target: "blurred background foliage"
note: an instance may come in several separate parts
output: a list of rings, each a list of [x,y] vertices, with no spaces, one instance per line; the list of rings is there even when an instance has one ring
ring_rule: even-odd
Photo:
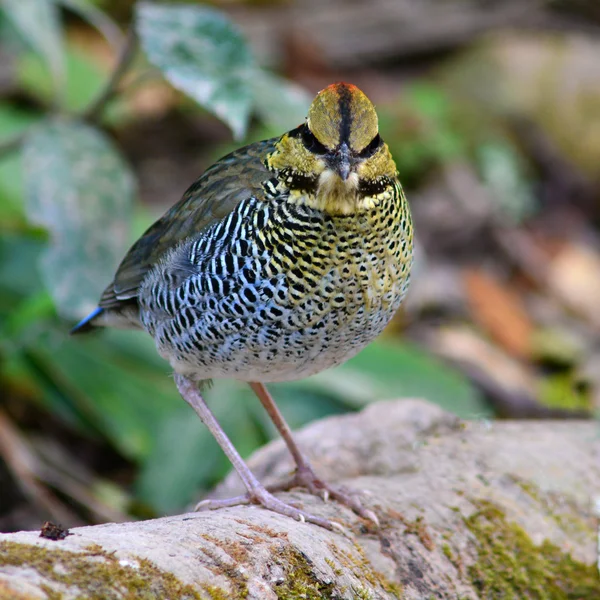
[[[112,0],[1,0],[0,13],[0,531],[35,527],[48,517],[68,526],[180,512],[222,478],[230,467],[205,429],[181,400],[149,336],[140,332],[106,331],[70,339],[68,329],[92,308],[128,247],[212,161],[241,144],[279,134],[301,122],[313,94],[332,81],[347,80],[360,86],[377,104],[383,136],[391,148],[413,208],[418,239],[415,273],[408,300],[384,336],[346,365],[304,381],[271,386],[277,400],[293,428],[317,418],[359,409],[372,400],[422,396],[465,418],[578,418],[592,416],[600,402],[600,18],[597,1],[422,0],[418,12],[405,3],[301,0],[155,4]],[[276,435],[272,425],[244,385],[218,381],[208,396],[217,416],[244,456]]]

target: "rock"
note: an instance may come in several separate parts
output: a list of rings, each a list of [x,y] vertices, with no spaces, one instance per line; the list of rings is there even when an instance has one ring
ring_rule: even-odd
[[[39,538],[39,531],[0,535],[0,598],[246,598],[250,600],[341,598],[345,599],[502,598],[599,598],[600,584],[596,569],[595,519],[591,501],[600,488],[600,437],[593,422],[463,422],[423,400],[403,400],[373,404],[360,413],[329,418],[310,425],[297,436],[323,477],[364,491],[363,502],[377,514],[382,526],[379,531],[344,508],[297,491],[281,496],[302,504],[306,510],[341,522],[347,535],[291,520],[256,507],[239,507],[204,513],[193,513],[147,521],[76,528],[61,542]],[[293,464],[279,441],[259,450],[249,462],[264,481],[275,481],[290,473]],[[240,491],[233,475],[216,491],[220,494]]]

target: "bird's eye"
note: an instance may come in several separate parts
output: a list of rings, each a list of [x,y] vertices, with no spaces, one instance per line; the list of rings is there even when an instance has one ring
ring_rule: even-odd
[[[306,125],[302,125],[301,136],[302,142],[306,149],[313,153],[318,154],[324,154],[329,153],[327,149],[324,145],[320,143],[314,135]]]
[[[382,139],[378,133],[371,141],[358,155],[361,158],[367,158],[373,155],[382,144]]]

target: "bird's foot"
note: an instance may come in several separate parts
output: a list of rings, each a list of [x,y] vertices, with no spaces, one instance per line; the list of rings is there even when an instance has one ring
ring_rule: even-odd
[[[346,489],[334,487],[324,481],[318,477],[309,465],[305,465],[297,468],[296,472],[288,481],[268,487],[269,492],[287,491],[293,488],[298,487],[305,488],[310,493],[320,497],[325,501],[332,499],[341,504],[348,507],[361,517],[371,521],[379,528],[379,521],[375,513],[371,510],[363,506],[358,496],[361,493],[356,490]]]
[[[204,500],[198,503],[195,508],[196,511],[212,510],[240,505],[257,504],[268,510],[290,517],[298,521],[312,523],[329,530],[335,530],[344,531],[343,527],[338,523],[322,518],[314,516],[284,502],[277,498],[265,488],[261,486],[243,495],[238,496],[225,499],[210,499]]]

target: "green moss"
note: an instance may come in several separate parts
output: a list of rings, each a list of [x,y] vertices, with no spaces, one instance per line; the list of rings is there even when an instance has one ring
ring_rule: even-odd
[[[373,595],[367,590],[361,587],[357,589],[353,589],[353,598],[356,600],[373,600]]]
[[[231,600],[234,598],[239,598],[239,596],[232,596],[231,593],[224,590],[215,586],[204,586],[203,589],[209,596],[211,600]]]
[[[442,551],[444,555],[453,565],[461,575],[461,577],[464,573],[464,565],[461,557],[459,553],[454,553],[451,547],[447,542],[442,545]]]
[[[541,403],[552,408],[559,408],[575,410],[590,410],[592,407],[592,395],[588,386],[578,380],[576,373],[559,374],[547,377],[540,384],[538,396]]]
[[[381,529],[386,529],[389,527],[396,527],[398,522],[402,523],[405,527],[404,533],[410,535],[416,535],[422,544],[427,550],[431,551],[435,549],[435,545],[423,516],[418,516],[412,521],[408,520],[403,514],[393,509],[390,509],[383,514]]]
[[[453,560],[453,555],[452,551],[450,547],[446,542],[442,546],[442,550],[444,555],[451,561]]]
[[[293,548],[287,548],[283,550],[279,546],[273,548],[272,560],[284,570],[284,578],[283,582],[275,586],[274,590],[279,600],[332,600],[340,598],[344,591],[336,588],[334,582],[324,582],[319,574],[315,572],[314,566],[307,556]],[[358,579],[368,585],[373,589],[380,589],[399,599],[402,597],[402,588],[399,584],[389,581],[380,573],[376,571],[366,557],[361,546],[355,544],[356,553],[342,550],[332,543],[330,547],[337,560],[325,559],[336,576],[342,575],[345,569],[350,571]],[[374,598],[373,593],[365,586],[352,586],[352,597],[358,600],[370,600]]]
[[[179,600],[202,600],[200,594],[193,588],[180,582],[175,576],[158,568],[151,562],[145,559],[134,559],[138,566],[120,564],[120,560],[112,553],[105,552],[98,545],[90,545],[84,552],[52,551],[40,546],[5,541],[0,543],[0,566],[8,565],[18,567],[24,566],[34,569],[45,579],[66,586],[74,586],[81,591],[83,597],[89,600],[114,600],[139,598],[150,599],[175,598]],[[58,600],[63,596],[60,592],[54,591],[48,596],[53,600]]]
[[[158,568],[147,559],[131,558],[132,565],[123,565],[114,553],[105,552],[99,545],[91,545],[81,552],[58,551],[39,546],[9,542],[0,542],[0,565],[23,566],[34,569],[48,583],[41,585],[50,600],[61,600],[63,596],[60,586],[78,588],[85,600],[133,600],[139,598],[146,600],[169,598],[173,600],[242,600],[248,597],[247,583],[238,566],[250,558],[247,548],[240,544],[223,542],[212,538],[211,542],[216,543],[232,557],[231,563],[223,561],[220,554],[204,550],[213,560],[212,572],[229,578],[231,589],[227,590],[211,585],[203,586],[201,592],[180,582],[175,576]],[[338,588],[333,581],[325,581],[307,556],[295,548],[273,543],[271,550],[272,562],[280,567],[284,574],[281,582],[272,586],[279,600],[337,600],[347,590]],[[359,600],[372,600],[373,594],[368,588],[383,590],[397,599],[402,597],[402,586],[389,581],[373,568],[360,545],[354,544],[355,551],[343,551],[335,547],[334,557],[325,560],[338,578],[348,568],[365,586],[352,587],[352,595]],[[3,597],[0,586],[0,598],[13,598],[14,594]]]
[[[322,582],[315,572],[314,566],[307,556],[295,548],[286,548],[282,550],[279,546],[273,548],[273,562],[282,568],[284,572],[284,580],[273,588],[279,600],[322,600],[339,598],[339,594],[335,593],[335,585],[331,582]]]
[[[339,577],[343,575],[343,571],[339,567],[333,560],[328,557],[325,558],[325,563],[331,568],[335,575]]]
[[[367,583],[374,589],[380,589],[390,594],[399,599],[403,597],[403,588],[399,583],[393,582],[387,579],[383,574],[376,570],[368,559],[362,547],[357,542],[353,542],[354,552],[347,551],[343,550],[333,543],[330,543],[329,546],[342,568],[346,569],[351,572],[356,578]]]
[[[586,518],[583,511],[572,498],[564,494],[559,494],[555,492],[546,492],[541,489],[533,482],[513,476],[512,479],[528,496],[543,507],[544,513],[550,516],[561,529],[571,537],[581,539],[590,537],[594,535],[595,523],[595,519],[591,514]]]
[[[62,594],[63,593],[53,590],[50,586],[43,584],[41,586],[40,584],[40,589],[46,594],[47,598],[47,600],[61,600]]]
[[[600,579],[594,566],[579,562],[547,540],[537,547],[521,527],[508,521],[500,508],[489,501],[479,500],[475,502],[478,511],[465,519],[465,524],[476,538],[478,555],[477,562],[466,569],[470,579],[482,599],[531,600],[595,600],[600,598]]]

